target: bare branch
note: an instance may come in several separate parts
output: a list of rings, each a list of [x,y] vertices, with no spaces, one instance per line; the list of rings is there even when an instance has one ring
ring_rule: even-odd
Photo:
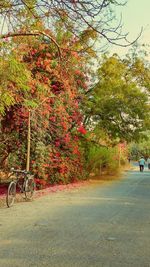
[[[72,31],[69,25],[64,18],[66,17],[73,25],[74,29],[74,33],[79,36],[82,31],[88,27],[97,32],[99,36],[100,36],[109,43],[124,47],[128,46],[134,43],[141,35],[142,29],[135,41],[130,42],[127,39],[128,34],[122,34],[122,21],[118,21],[118,25],[116,27],[112,27],[112,22],[115,21],[115,10],[114,12],[116,6],[124,6],[127,1],[117,0],[81,0],[36,0],[35,2],[23,0],[7,0],[6,2],[1,0],[0,3],[0,19],[3,19],[5,15],[7,19],[3,20],[5,24],[9,22],[12,29],[17,26],[21,26],[24,24],[24,17],[17,16],[23,11],[27,11],[33,19],[41,19],[46,26],[48,25],[47,20],[48,19],[56,21],[59,19],[63,20],[64,24],[66,23],[66,27],[68,31]],[[18,25],[16,20],[20,20]]]
[[[40,36],[42,35],[46,37],[52,41],[55,45],[57,47],[60,59],[61,59],[61,50],[59,45],[53,37],[46,33],[42,31],[34,30],[35,31],[27,32],[11,33],[4,34],[0,35],[1,40],[2,39],[11,37],[22,36]]]

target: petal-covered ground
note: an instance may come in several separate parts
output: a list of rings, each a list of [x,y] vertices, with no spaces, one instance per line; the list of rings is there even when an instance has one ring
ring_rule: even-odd
[[[59,191],[70,190],[74,188],[78,188],[87,184],[88,184],[88,181],[78,181],[80,182],[76,182],[64,185],[54,185],[48,186],[44,189],[40,190],[36,190],[36,192],[34,196],[34,198],[38,198],[42,196],[47,195],[51,193],[54,193]],[[5,198],[7,193],[7,189],[9,184],[0,184],[0,207],[4,207],[5,205]],[[16,200],[17,202],[24,201],[24,199],[21,194],[18,193],[16,197]]]
[[[75,188],[77,188],[84,185],[88,183],[88,181],[83,181],[81,182],[77,182],[64,185],[56,185],[50,186],[42,190],[38,190],[36,193],[36,197],[39,197],[47,194],[52,193],[59,191],[68,190]]]
[[[7,186],[5,185],[0,185],[0,197],[4,197],[2,196],[5,195],[7,191]]]

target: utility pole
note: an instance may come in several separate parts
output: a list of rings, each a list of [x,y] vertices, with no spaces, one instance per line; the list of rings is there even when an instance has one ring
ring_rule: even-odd
[[[31,143],[30,145],[31,133],[31,112],[29,108],[28,119],[28,127],[27,142],[27,157],[26,166],[26,170],[29,171],[30,167],[30,149]]]
[[[118,151],[119,149],[118,153],[119,151],[118,156],[118,165],[120,169],[121,163],[121,144],[119,144],[119,146]]]

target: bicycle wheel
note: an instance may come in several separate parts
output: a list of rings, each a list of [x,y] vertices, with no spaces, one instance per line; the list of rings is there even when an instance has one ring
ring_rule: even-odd
[[[12,182],[9,183],[11,184],[9,184],[7,193],[6,200],[7,207],[11,207],[14,203],[15,198],[16,194],[16,184],[13,180]]]
[[[28,176],[28,177],[25,182],[25,193],[24,191],[26,200],[31,200],[33,196],[35,190],[35,186],[34,177],[32,176]]]

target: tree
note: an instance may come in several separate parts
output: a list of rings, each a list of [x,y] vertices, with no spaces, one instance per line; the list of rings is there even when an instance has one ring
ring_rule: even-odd
[[[144,62],[137,58],[133,64],[130,58],[125,60],[121,59],[116,55],[110,56],[112,57],[104,56],[104,57],[100,67],[98,70],[98,76],[97,74],[98,81],[94,87],[92,91],[89,91],[88,96],[88,102],[86,110],[86,114],[87,114],[85,122],[88,121],[89,128],[93,127],[95,129],[99,128],[104,130],[111,139],[131,141],[132,140],[137,140],[142,132],[149,127],[147,120],[149,116],[148,90],[147,85],[147,81],[141,73],[138,62],[142,62],[142,67],[143,71],[146,71],[146,67],[144,67]],[[145,84],[145,90],[143,85]]]
[[[4,106],[4,111],[1,118],[0,137],[3,142],[0,144],[0,164],[3,169],[7,158],[7,167],[11,165],[24,168],[26,163],[27,131],[28,108],[31,108],[31,136],[32,140],[31,151],[31,167],[37,179],[44,179],[49,182],[67,182],[77,178],[82,175],[82,153],[80,149],[79,137],[87,133],[82,125],[83,117],[79,107],[83,93],[86,89],[86,77],[84,65],[84,61],[78,53],[70,50],[70,43],[63,40],[67,38],[67,33],[63,33],[59,42],[64,42],[66,46],[61,52],[62,61],[58,52],[58,47],[53,45],[49,40],[41,42],[41,37],[35,39],[33,35],[25,39],[12,39],[12,43],[13,51],[7,49],[8,58],[3,58],[4,63],[9,61],[13,54],[20,71],[25,69],[24,73],[20,72],[19,78],[24,77],[25,73],[29,74],[26,86],[29,90],[24,90],[18,87],[14,76],[10,80],[3,72],[3,79],[6,80],[6,88],[3,88],[7,93],[8,89],[10,95],[14,93],[14,102]],[[14,87],[9,87],[12,82]],[[60,32],[57,37],[60,39]],[[14,69],[12,68],[12,73],[14,74]],[[4,159],[4,151],[6,152]]]

